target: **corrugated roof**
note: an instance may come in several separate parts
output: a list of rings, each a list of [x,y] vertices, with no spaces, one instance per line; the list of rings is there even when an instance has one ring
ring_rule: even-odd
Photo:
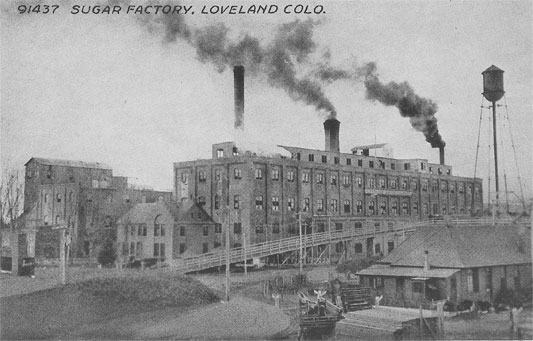
[[[407,266],[424,267],[424,250],[429,251],[429,262],[431,266],[451,268],[467,268],[487,266],[531,263],[531,253],[530,232],[519,234],[520,227],[514,226],[451,226],[447,227],[437,226],[420,227],[416,232],[401,244],[390,254],[380,262],[394,266]]]
[[[104,163],[94,162],[90,162],[71,160],[52,159],[46,158],[40,158],[32,157],[25,165],[29,164],[33,160],[39,164],[57,166],[69,167],[86,168],[100,169],[111,170],[112,168]]]
[[[357,275],[389,276],[394,277],[409,277],[413,278],[417,277],[430,278],[446,278],[461,270],[460,269],[432,268],[427,271],[420,267],[393,267],[383,264],[375,264],[368,268],[357,272]]]

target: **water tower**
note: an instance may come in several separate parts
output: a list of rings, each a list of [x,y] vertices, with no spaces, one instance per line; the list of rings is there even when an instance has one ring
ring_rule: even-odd
[[[505,92],[503,85],[503,75],[504,71],[493,65],[482,72],[483,78],[483,96],[492,103],[493,121],[493,136],[494,150],[495,174],[496,208],[499,204],[499,191],[498,170],[497,147],[496,117],[496,102],[502,98]]]

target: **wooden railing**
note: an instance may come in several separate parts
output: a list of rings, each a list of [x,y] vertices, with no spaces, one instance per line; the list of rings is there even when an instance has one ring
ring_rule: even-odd
[[[402,233],[415,231],[419,227],[452,225],[459,226],[484,226],[493,224],[493,219],[463,219],[459,220],[439,220],[419,222],[410,222],[398,225],[394,230],[389,230],[366,232],[356,232],[352,229],[348,230],[316,233],[302,236],[302,244],[304,248],[307,247],[328,244],[332,244],[337,242],[355,239],[360,239],[393,232]],[[186,273],[225,265],[226,250],[220,250],[220,251],[203,254],[175,260],[171,260],[167,263],[175,270]],[[246,259],[269,256],[283,253],[291,251],[296,251],[300,249],[300,236],[286,238],[267,242],[254,244],[247,246],[246,255]],[[230,263],[244,262],[244,251],[242,247],[229,249],[229,253]],[[514,221],[511,219],[496,219],[497,225],[509,225]]]

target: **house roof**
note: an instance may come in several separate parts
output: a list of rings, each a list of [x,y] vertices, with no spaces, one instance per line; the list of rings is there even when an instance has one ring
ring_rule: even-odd
[[[33,157],[26,162],[25,166],[33,160],[34,161],[40,164],[47,165],[68,167],[87,168],[110,170],[113,168],[105,164],[96,162],[90,162],[70,160],[51,159],[47,158],[39,158]]]
[[[467,268],[488,266],[520,264],[531,263],[531,251],[530,232],[522,227],[512,226],[435,226],[421,227],[380,262],[392,266],[405,266],[424,267],[424,251],[429,251],[428,257],[430,266],[445,268]]]
[[[452,275],[461,269],[452,269],[432,268],[426,271],[420,267],[392,267],[388,265],[384,264],[375,264],[368,268],[357,272],[357,275],[372,275],[397,277],[428,278],[446,278]]]

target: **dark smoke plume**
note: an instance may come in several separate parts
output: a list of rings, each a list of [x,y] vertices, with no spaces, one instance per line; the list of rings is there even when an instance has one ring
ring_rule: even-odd
[[[402,117],[409,117],[410,123],[417,131],[422,131],[426,138],[426,141],[430,143],[433,148],[440,148],[446,146],[438,130],[437,120],[435,116],[438,109],[437,105],[429,99],[422,98],[416,94],[410,85],[406,82],[399,83],[391,82],[384,84],[381,82],[376,74],[376,67],[374,63],[370,63],[366,65],[367,74],[364,82],[366,89],[366,95],[367,99],[379,102],[387,106],[394,106],[398,108]]]

